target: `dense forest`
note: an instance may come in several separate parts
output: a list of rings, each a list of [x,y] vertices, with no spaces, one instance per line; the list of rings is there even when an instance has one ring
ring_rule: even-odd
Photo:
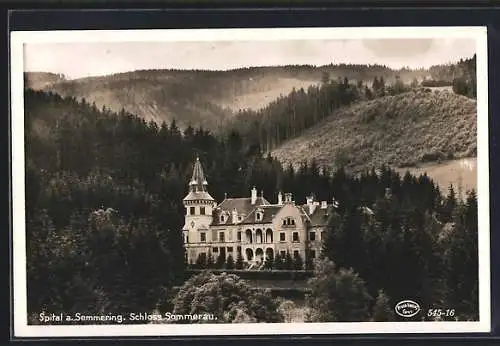
[[[181,131],[175,123],[157,125],[123,111],[117,113],[105,108],[100,109],[86,101],[27,89],[25,93],[26,141],[26,188],[28,312],[33,315],[41,311],[95,313],[146,311],[172,308],[173,287],[184,283],[185,264],[177,259],[183,258],[181,231],[184,212],[182,204],[195,155],[199,155],[208,177],[210,193],[220,202],[224,196],[246,196],[254,184],[269,201],[275,201],[277,190],[292,192],[297,203],[303,202],[307,194],[314,193],[319,201],[336,199],[339,203],[338,211],[330,219],[323,254],[344,271],[351,267],[366,283],[367,295],[394,302],[402,298],[420,298],[424,306],[453,307],[459,319],[477,319],[477,200],[472,190],[465,202],[457,199],[452,187],[443,194],[427,176],[400,175],[383,166],[356,177],[350,176],[341,168],[331,171],[313,162],[296,169],[291,165],[284,167],[269,155],[265,156],[258,142],[248,141],[236,131],[216,136],[206,129],[189,127]],[[325,292],[314,290],[311,301],[323,299]],[[342,90],[347,103],[351,88],[343,83]],[[320,307],[311,303],[318,311],[311,320],[323,319]],[[339,274],[331,271],[328,278],[336,279]],[[386,293],[382,298],[377,294],[381,289]]]
[[[460,59],[457,63],[449,64],[437,65],[430,67],[429,71],[431,79],[422,81],[424,86],[432,86],[428,84],[434,82],[439,82],[441,86],[448,85],[452,86],[454,91],[458,94],[464,95],[475,98],[476,94],[477,75],[476,70],[476,54],[472,58],[464,59]]]

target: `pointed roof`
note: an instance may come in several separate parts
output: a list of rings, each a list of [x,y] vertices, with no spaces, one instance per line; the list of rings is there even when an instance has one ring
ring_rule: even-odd
[[[190,188],[191,191],[195,192],[206,191],[206,187],[208,183],[205,177],[201,163],[198,156],[197,155],[196,161],[194,165],[192,178],[191,179],[189,184]]]
[[[187,201],[194,201],[205,200],[214,201],[213,197],[208,193],[207,188],[208,183],[205,177],[204,173],[199,157],[197,157],[193,168],[193,174],[191,179],[189,183],[189,192],[187,196],[182,200]]]

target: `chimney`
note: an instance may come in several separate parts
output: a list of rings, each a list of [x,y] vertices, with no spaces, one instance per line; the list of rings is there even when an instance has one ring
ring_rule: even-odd
[[[232,221],[235,225],[237,223],[238,219],[238,213],[235,207],[232,212]]]
[[[291,203],[292,201],[292,194],[290,193],[285,193],[285,203]]]
[[[327,201],[321,201],[321,209],[327,209]]]
[[[278,194],[278,200],[277,204],[280,205],[284,204],[283,203],[283,196],[281,191],[279,191]]]
[[[255,187],[256,186],[254,186],[251,191],[251,203],[253,206],[256,202],[257,198],[257,191]]]
[[[315,209],[314,200],[314,196],[312,195],[306,197],[306,203],[308,207],[309,211],[309,214],[312,215]]]

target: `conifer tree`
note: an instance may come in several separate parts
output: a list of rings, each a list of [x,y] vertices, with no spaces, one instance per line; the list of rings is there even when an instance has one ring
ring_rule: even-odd
[[[284,264],[283,262],[284,260],[280,254],[281,253],[277,253],[274,260],[273,264],[273,268],[279,270],[283,270],[284,268]]]
[[[390,300],[386,293],[382,290],[379,290],[375,302],[373,309],[372,317],[373,321],[378,322],[387,322],[394,321],[395,319],[394,309],[391,305]]]
[[[235,264],[235,269],[241,270],[242,268],[243,270],[243,265],[244,263],[241,251],[238,251],[237,256],[237,258]]]
[[[284,269],[289,270],[293,269],[293,260],[289,252],[287,250],[284,262]]]
[[[226,259],[224,255],[222,253],[218,255],[215,265],[215,268],[219,269],[223,269],[224,268],[226,263]]]
[[[215,265],[212,254],[210,251],[207,258],[207,269],[214,269],[215,267]]]
[[[301,254],[298,254],[293,257],[293,262],[292,266],[294,270],[301,270],[305,269],[303,267],[304,264],[301,256],[299,255]]]
[[[234,269],[235,265],[233,258],[233,257],[230,253],[227,258],[226,265],[226,269],[228,269],[229,270]]]

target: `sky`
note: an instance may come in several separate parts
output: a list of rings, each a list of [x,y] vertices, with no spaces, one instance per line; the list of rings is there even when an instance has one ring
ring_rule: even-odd
[[[447,38],[449,39],[361,39],[257,41],[171,42],[135,42],[69,43],[28,43],[24,45],[24,71],[63,73],[67,78],[78,78],[147,69],[195,69],[224,70],[242,67],[299,64],[322,65],[333,63],[372,64],[381,64],[397,69],[403,67],[417,68],[457,61],[462,58],[472,57],[475,52],[475,39],[470,39]]]

